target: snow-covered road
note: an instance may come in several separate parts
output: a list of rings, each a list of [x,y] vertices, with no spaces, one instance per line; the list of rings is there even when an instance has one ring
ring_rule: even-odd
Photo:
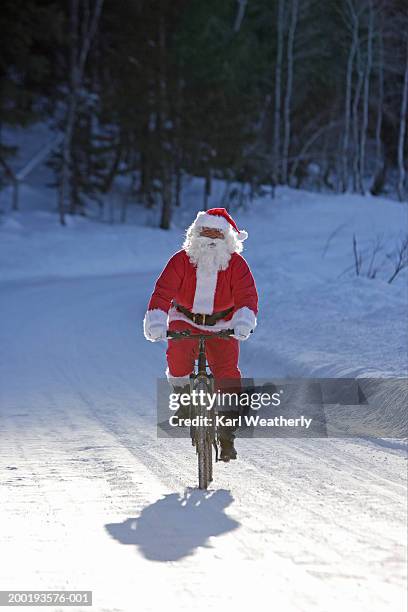
[[[93,609],[98,611],[217,610],[259,606],[288,611],[404,612],[405,606],[406,459],[402,451],[371,442],[335,440],[241,439],[236,442],[240,460],[229,465],[216,464],[214,485],[208,493],[195,490],[196,472],[195,455],[188,440],[157,440],[155,424],[155,380],[164,370],[164,345],[145,343],[140,325],[154,273],[58,280],[3,283],[0,305],[0,376],[1,380],[0,463],[1,488],[0,521],[1,589],[93,590]],[[252,354],[249,341],[243,348],[242,363],[247,374],[261,356]],[[290,375],[270,355],[265,366],[279,376]]]

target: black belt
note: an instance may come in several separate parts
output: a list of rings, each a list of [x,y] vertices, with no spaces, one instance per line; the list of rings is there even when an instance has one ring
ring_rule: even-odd
[[[176,309],[183,314],[194,323],[199,325],[203,325],[212,326],[219,320],[225,317],[233,311],[234,307],[231,307],[223,311],[216,312],[210,315],[210,314],[193,313],[184,307],[174,301],[173,300],[173,304]]]

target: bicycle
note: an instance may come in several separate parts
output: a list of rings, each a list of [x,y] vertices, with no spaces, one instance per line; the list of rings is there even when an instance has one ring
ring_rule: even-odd
[[[190,376],[190,391],[196,391],[201,400],[197,406],[191,403],[194,412],[191,417],[208,417],[199,419],[200,426],[190,426],[190,433],[193,446],[195,446],[198,459],[198,475],[199,489],[207,489],[209,484],[213,479],[213,447],[215,451],[215,460],[218,461],[218,448],[217,444],[214,407],[208,410],[208,394],[214,393],[214,378],[212,373],[207,372],[208,365],[206,360],[205,347],[206,338],[217,338],[230,339],[234,333],[234,329],[227,329],[219,332],[214,332],[210,334],[193,334],[188,330],[177,332],[167,331],[167,337],[176,340],[182,340],[188,338],[197,338],[199,342],[199,349],[193,372]]]

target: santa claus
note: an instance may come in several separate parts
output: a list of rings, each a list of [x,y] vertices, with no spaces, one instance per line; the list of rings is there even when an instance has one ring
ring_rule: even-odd
[[[258,298],[254,279],[247,263],[242,256],[243,242],[248,236],[245,231],[241,231],[224,207],[199,212],[192,225],[188,228],[183,248],[172,256],[157,280],[144,320],[144,332],[146,339],[152,341],[165,340],[168,329],[174,331],[188,329],[191,333],[210,332],[230,328],[234,328],[234,337],[228,341],[215,337],[206,341],[206,355],[209,366],[216,380],[240,379],[241,375],[238,365],[239,353],[239,342],[247,339],[255,328],[258,308]],[[166,372],[169,382],[178,390],[189,389],[189,376],[193,369],[198,350],[198,340],[192,338],[179,342],[169,339],[167,353],[168,368]],[[233,435],[221,439],[221,458],[228,460],[237,456],[233,445]]]

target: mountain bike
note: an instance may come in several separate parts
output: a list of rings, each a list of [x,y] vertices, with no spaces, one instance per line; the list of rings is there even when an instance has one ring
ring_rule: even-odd
[[[209,410],[208,395],[214,393],[214,378],[211,372],[207,371],[208,365],[206,359],[205,347],[206,339],[216,337],[228,340],[234,333],[232,328],[209,334],[193,334],[188,330],[177,332],[167,331],[167,337],[176,340],[182,340],[188,338],[195,338],[199,339],[198,356],[194,366],[194,370],[190,376],[190,391],[196,391],[200,400],[196,405],[190,401],[191,411],[191,417],[208,417],[199,419],[199,425],[189,427],[193,446],[195,446],[198,459],[198,480],[200,489],[207,489],[209,484],[213,479],[213,448],[215,452],[215,460],[218,461],[218,450],[216,424],[216,413],[213,407]]]

